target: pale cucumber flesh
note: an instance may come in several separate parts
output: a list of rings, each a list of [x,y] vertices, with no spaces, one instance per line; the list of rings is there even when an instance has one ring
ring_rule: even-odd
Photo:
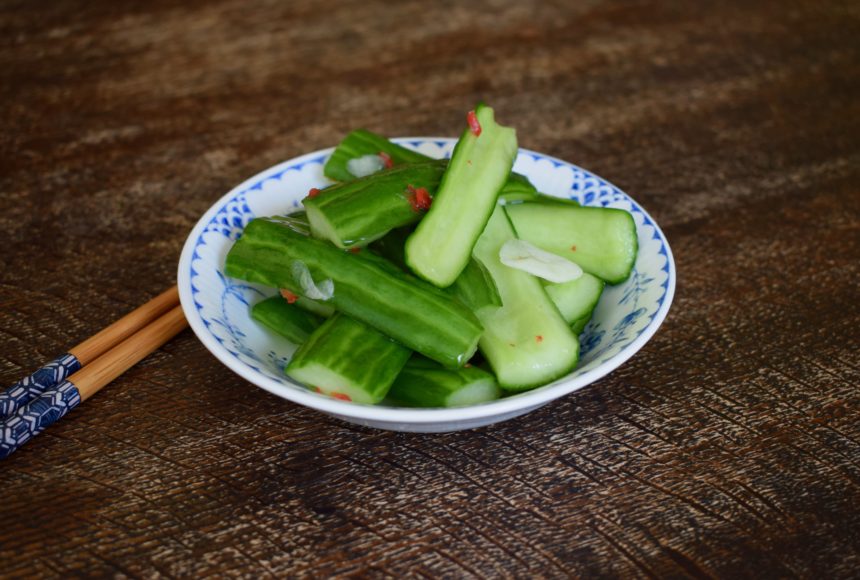
[[[545,283],[545,290],[567,322],[572,325],[578,320],[591,313],[597,304],[605,284],[603,280],[587,273],[583,273],[581,277],[570,282],[562,283]]]
[[[475,112],[482,129],[479,137],[466,128],[458,141],[429,211],[406,242],[406,262],[415,274],[435,285],[443,288],[451,285],[467,264],[476,240],[480,236],[495,205],[500,190],[508,179],[518,149],[515,130],[495,124],[493,110],[485,106],[479,106]]]
[[[556,254],[577,264],[584,270],[612,284],[620,283],[628,277],[634,265],[638,247],[638,241],[635,223],[631,214],[620,209],[597,207],[579,207],[564,203],[543,202],[537,203],[523,203],[506,207],[518,237],[529,242],[542,249]]]
[[[565,374],[574,368],[578,360],[579,344],[576,337],[547,294],[539,280],[530,274],[503,265],[499,259],[500,248],[507,241],[516,236],[502,206],[498,206],[494,211],[483,233],[475,246],[475,256],[487,267],[497,286],[503,305],[500,309],[484,315],[477,313],[485,329],[479,341],[479,348],[490,364],[502,389],[515,391],[533,388],[547,383]]]

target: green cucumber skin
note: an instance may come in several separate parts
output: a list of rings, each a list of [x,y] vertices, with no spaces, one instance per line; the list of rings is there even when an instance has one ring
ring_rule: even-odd
[[[308,214],[312,235],[322,239],[327,239],[340,248],[363,246],[382,237],[392,229],[417,222],[425,213],[415,209],[410,201],[409,185],[415,189],[424,188],[433,196],[445,170],[445,161],[431,161],[418,164],[400,165],[362,178],[334,185],[322,191],[314,197],[306,197],[302,202]]]
[[[457,298],[474,312],[487,308],[496,309],[502,306],[501,298],[497,287],[487,267],[479,260],[472,257],[462,272],[449,288]]]
[[[533,203],[542,203],[546,202],[563,204],[575,206],[581,206],[576,200],[555,197],[536,191],[530,191],[511,188],[512,189],[503,188],[499,195],[498,202],[501,205],[514,205],[526,202]]]
[[[495,312],[485,315],[479,311],[478,316],[485,328],[479,344],[482,353],[490,364],[502,389],[512,391],[522,391],[548,383],[570,372],[578,362],[579,342],[547,294],[538,278],[519,270],[503,265],[499,258],[500,247],[507,241],[516,237],[503,206],[497,206],[475,248],[475,256],[483,262],[493,276],[501,296],[503,307]]]
[[[605,286],[605,281],[584,271],[580,278],[566,283],[552,283],[543,281],[546,292],[567,322],[572,325],[581,318],[591,313],[597,304]]]
[[[503,189],[499,196],[499,205],[515,205],[526,202],[537,204],[544,203],[551,204],[557,204],[581,207],[578,201],[571,199],[552,196],[535,190],[531,191],[515,188],[509,189]]]
[[[519,238],[531,243],[540,248],[575,262],[585,271],[598,277],[610,284],[618,284],[628,278],[634,266],[638,247],[638,240],[635,223],[630,213],[620,209],[597,207],[578,207],[567,204],[543,201],[539,203],[523,203],[505,207]]]
[[[511,173],[508,179],[500,191],[498,197],[499,204],[519,203],[523,201],[531,201],[539,198],[540,194],[535,187],[526,177],[515,173]]]
[[[252,318],[274,332],[282,336],[295,344],[301,344],[322,324],[323,319],[288,302],[280,296],[274,296],[256,303],[251,310]]]
[[[433,158],[396,144],[382,136],[363,129],[358,129],[348,134],[340,143],[327,161],[324,170],[325,177],[339,181],[345,181],[356,179],[354,175],[347,170],[349,160],[367,155],[384,152],[390,156],[395,165],[403,163],[419,163],[433,160]],[[509,198],[509,203],[514,203],[522,201],[539,199],[545,194],[540,194],[525,176],[512,172],[500,193],[499,199]]]
[[[295,231],[304,235],[310,235],[310,223],[307,214],[304,210],[299,210],[288,214],[276,217],[280,222],[291,227]]]
[[[310,236],[310,223],[305,211],[301,210],[282,216],[277,216],[273,218],[282,224],[291,228],[292,230],[305,236]],[[332,306],[321,301],[312,300],[303,296],[298,297],[294,305],[312,314],[322,318],[328,318],[335,312]]]
[[[314,332],[298,349],[285,369],[287,375],[327,394],[349,394],[351,401],[374,405],[384,398],[390,387],[411,355],[411,351],[378,331],[341,313],[336,313]],[[326,371],[319,373],[320,367]]]
[[[496,382],[493,375],[474,366],[465,367],[453,370],[442,367],[435,362],[419,356],[414,356],[405,365],[388,392],[387,400],[396,405],[410,407],[435,408],[452,407],[451,400],[457,393],[479,382],[488,384]],[[494,396],[488,397],[484,402],[498,398],[500,393],[497,386],[493,390]]]
[[[394,229],[381,238],[373,242],[369,247],[373,251],[379,255],[397,266],[404,271],[409,271],[405,261],[405,242],[408,237],[415,229],[411,226],[402,227]]]
[[[406,261],[412,271],[422,278],[439,287],[450,286],[467,264],[474,246],[496,205],[499,192],[508,179],[518,150],[515,130],[495,123],[493,109],[480,104],[474,111],[482,128],[481,135],[476,137],[469,128],[465,129],[456,146],[429,211],[406,242]]]
[[[585,327],[591,319],[594,311],[590,311],[590,312],[581,318],[575,321],[571,324],[571,328],[574,333],[578,336],[581,334]]]
[[[332,306],[322,301],[312,300],[303,296],[298,296],[295,305],[311,314],[315,315],[322,318],[329,318],[336,312]]]
[[[367,155],[373,155],[383,152],[387,154],[395,165],[406,163],[419,163],[428,161],[430,158],[422,154],[393,143],[382,136],[363,129],[359,129],[349,133],[337,147],[324,166],[324,176],[337,181],[348,181],[356,178],[347,168],[349,160]]]
[[[444,290],[450,294],[474,312],[483,308],[497,308],[501,306],[501,300],[494,281],[485,266],[478,260],[472,257],[464,270],[451,286]],[[397,265],[401,270],[408,272],[408,267],[405,262],[404,243],[414,229],[406,227],[394,230],[371,245],[369,249],[385,259],[391,264]],[[364,256],[365,252],[358,254]]]
[[[368,259],[336,248],[327,242],[300,235],[276,221],[260,218],[251,221],[240,238],[228,253],[225,270],[228,276],[278,288],[284,288],[301,295],[302,289],[292,275],[292,266],[297,260],[305,263],[315,281],[330,279],[334,282],[334,295],[328,302],[338,310],[372,327],[447,367],[454,368],[461,366],[474,354],[483,327],[469,308],[451,299],[447,293],[411,276],[402,273],[393,265],[376,263],[383,258]]]

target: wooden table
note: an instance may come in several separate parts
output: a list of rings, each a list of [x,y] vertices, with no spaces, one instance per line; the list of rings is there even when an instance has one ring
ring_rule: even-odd
[[[279,161],[332,144],[359,125],[389,135],[455,135],[476,100],[491,102],[502,121],[518,127],[521,146],[570,160],[609,179],[636,198],[661,224],[675,252],[679,286],[669,318],[651,342],[629,362],[596,384],[519,419],[475,431],[438,435],[397,434],[350,426],[269,395],[228,372],[188,330],[0,465],[0,575],[7,577],[391,576],[850,577],[860,569],[860,228],[860,9],[852,2],[675,3],[650,1],[430,3],[368,2],[9,2],[0,12],[0,232],[0,378],[10,383],[172,284],[182,243],[199,216],[232,185]]]

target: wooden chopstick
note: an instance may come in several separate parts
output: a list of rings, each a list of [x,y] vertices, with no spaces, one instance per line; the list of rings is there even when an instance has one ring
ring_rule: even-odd
[[[84,351],[86,357],[99,350],[103,353],[68,378],[60,377],[57,383],[41,390],[28,401],[15,408],[14,412],[0,422],[0,459],[4,458],[98,391],[188,326],[180,305],[174,304],[172,308],[155,319],[151,319],[152,313],[161,309],[162,298],[172,294],[168,291],[81,344],[88,346]],[[128,337],[128,328],[139,326],[143,316],[133,316],[143,309],[150,321]],[[116,344],[108,341],[116,341],[119,336],[127,337]],[[145,308],[155,301],[157,308]],[[112,332],[105,332],[116,326]],[[176,292],[171,295],[178,299]]]
[[[0,393],[0,420],[10,417],[21,407],[40,395],[46,390],[56,386],[84,365],[90,363],[102,354],[179,304],[178,288],[174,286],[164,292],[71,349],[68,353],[62,355]]]
[[[163,314],[179,304],[178,287],[175,285],[84,341],[68,351],[77,358],[81,365],[85,365],[92,361]]]
[[[71,376],[66,380],[76,386],[82,400],[86,400],[105,386],[176,335],[188,325],[180,305],[174,308],[106,352]]]

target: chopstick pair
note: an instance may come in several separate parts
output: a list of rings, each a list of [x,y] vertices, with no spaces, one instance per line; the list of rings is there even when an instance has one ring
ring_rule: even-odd
[[[49,363],[0,394],[0,459],[5,458],[21,446],[166,342],[187,326],[179,301],[177,286],[174,286]]]

